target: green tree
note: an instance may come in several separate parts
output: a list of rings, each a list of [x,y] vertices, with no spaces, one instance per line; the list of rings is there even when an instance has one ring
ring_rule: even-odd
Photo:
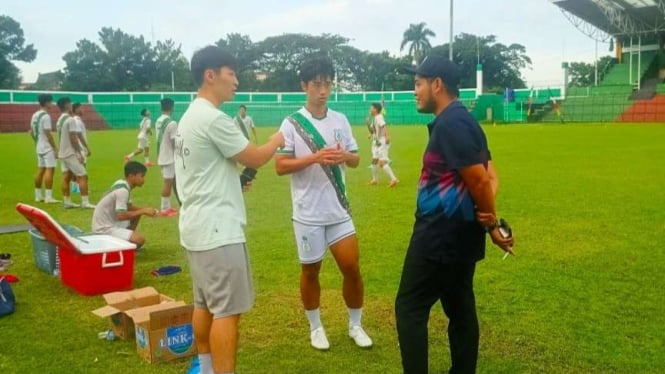
[[[143,36],[138,37],[125,33],[119,29],[107,28],[102,28],[99,33],[100,45],[86,39],[78,41],[76,50],[66,53],[63,58],[66,64],[63,88],[70,90],[93,91],[126,91],[171,90],[172,73],[174,77],[175,89],[179,91],[188,91],[193,89],[189,63],[182,53],[180,45],[176,45],[172,40],[158,41],[154,46],[145,40]]]
[[[226,38],[222,38],[217,41],[216,45],[227,50],[236,57],[238,62],[237,73],[240,85],[238,90],[247,91],[257,91],[261,83],[257,80],[257,75],[260,74],[259,63],[262,54],[258,46],[254,43],[248,35],[244,35],[237,33],[229,33]]]
[[[4,15],[0,15],[0,88],[8,89],[13,88],[17,88],[21,82],[20,70],[11,61],[33,62],[36,57],[37,53],[32,44],[25,45],[24,33],[19,23],[9,16]]]
[[[403,38],[400,47],[400,51],[403,51],[406,46],[409,45],[408,51],[408,55],[412,57],[417,63],[420,63],[426,54],[428,50],[432,48],[429,38],[437,35],[427,27],[425,21],[417,24],[410,24],[408,29],[403,34]]]
[[[454,43],[453,58],[455,62],[459,67],[461,76],[460,87],[476,87],[476,67],[478,62],[483,65],[484,85],[487,91],[496,91],[500,92],[505,88],[522,88],[526,86],[520,71],[531,66],[531,59],[527,56],[525,47],[519,44],[512,44],[508,46],[498,43],[494,35],[483,36],[461,33],[455,37]],[[430,53],[439,55],[447,59],[449,55],[449,43],[431,48]]]
[[[596,68],[593,63],[579,62],[570,62],[568,71],[569,77],[569,82],[568,86],[573,87],[583,87],[595,85],[595,74]],[[605,74],[616,62],[616,58],[609,56],[603,56],[598,61],[598,77],[599,83],[603,79]]]

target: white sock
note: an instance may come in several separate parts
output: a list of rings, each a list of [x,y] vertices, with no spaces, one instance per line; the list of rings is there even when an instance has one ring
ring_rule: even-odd
[[[134,155],[134,153],[131,153],[125,156],[128,158],[132,158]]]
[[[63,202],[66,204],[70,204],[72,203],[71,199],[71,196],[63,196]]]
[[[145,157],[145,163],[151,162],[150,161],[149,157]]]
[[[320,308],[316,308],[318,309],[310,310],[306,310],[305,312],[307,317],[310,324],[310,330],[312,331],[320,327],[322,327],[322,325],[320,317]]]
[[[89,196],[81,196],[82,200],[82,204],[84,205],[88,205],[89,203]]]
[[[394,174],[389,164],[385,164],[383,167],[383,169],[387,175],[391,178],[391,181],[397,179]]]
[[[37,200],[41,200],[42,198],[41,188],[35,188],[35,199]]]
[[[46,189],[45,192],[45,197],[46,199],[50,199],[54,198],[52,196],[52,189]]]
[[[355,309],[351,308],[348,308],[349,318],[349,327],[357,326],[361,326],[362,308]]]
[[[170,203],[170,197],[161,197],[161,210],[163,211],[167,210],[171,208]]]
[[[372,164],[372,180],[377,181],[378,181],[379,173],[378,169],[378,165],[374,164]]]
[[[206,353],[204,354],[198,354],[199,362],[200,373],[202,374],[206,374],[213,373],[211,354],[210,353]]]

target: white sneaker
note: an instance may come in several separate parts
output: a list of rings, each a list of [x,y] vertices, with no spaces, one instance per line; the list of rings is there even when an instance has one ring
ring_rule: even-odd
[[[81,208],[90,209],[94,209],[95,207],[95,205],[90,203],[85,203],[87,204],[81,204]]]
[[[58,203],[62,201],[52,198],[47,198],[43,200],[45,201],[44,202],[48,204]]]
[[[319,350],[328,350],[330,347],[330,345],[323,327],[319,327],[311,332],[310,337],[311,341],[311,345],[315,348]]]
[[[41,197],[37,198],[36,196],[35,201],[36,202],[44,202],[44,198]]]
[[[64,208],[67,209],[76,208],[80,207],[80,205],[76,203],[70,202],[65,202],[64,204]]]
[[[355,341],[356,345],[360,347],[365,348],[372,347],[373,343],[370,337],[369,337],[361,326],[352,326],[349,330],[349,336]]]

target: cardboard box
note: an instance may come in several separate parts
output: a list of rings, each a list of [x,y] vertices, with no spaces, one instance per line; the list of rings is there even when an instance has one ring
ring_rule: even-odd
[[[109,318],[110,324],[116,338],[123,339],[134,339],[135,335],[134,322],[127,312],[135,309],[174,301],[171,297],[161,294],[152,287],[146,287],[129,291],[108,293],[103,295],[107,305],[101,308],[95,310],[91,313],[103,318]]]
[[[183,302],[169,302],[131,310],[126,312],[133,320],[135,324],[135,332],[138,354],[150,363],[162,362],[194,355],[197,353],[191,320],[193,311],[193,305],[187,305]]]

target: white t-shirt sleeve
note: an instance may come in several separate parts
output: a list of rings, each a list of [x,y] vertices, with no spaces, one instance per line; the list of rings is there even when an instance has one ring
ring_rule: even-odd
[[[358,150],[358,146],[353,134],[352,130],[347,118],[345,117],[344,116],[345,127],[345,131],[346,133],[344,137],[345,143],[345,149],[350,152],[357,152]]]
[[[52,123],[50,116],[47,114],[45,115],[43,115],[40,121],[40,127],[44,130],[51,131],[53,130]]]
[[[243,151],[248,146],[249,142],[245,137],[240,129],[231,118],[222,116],[220,115],[212,122],[209,128],[208,135],[211,140],[219,150],[225,158],[231,158]]]
[[[175,140],[177,132],[177,125],[175,121],[171,121],[167,126],[165,133],[168,139],[172,141]]]
[[[383,116],[384,115],[377,115],[375,119],[375,124],[380,127],[384,127],[386,124],[385,120]]]
[[[250,118],[248,115],[248,120],[249,126],[250,128],[254,128],[255,126],[254,122],[251,116]]]
[[[295,135],[296,135],[294,127],[288,119],[285,119],[282,123],[279,130],[283,134],[285,146],[276,153],[283,154],[295,154]]]
[[[116,195],[115,207],[115,211],[118,212],[125,212],[128,210],[129,200],[129,191],[123,188],[121,188],[114,191]]]

